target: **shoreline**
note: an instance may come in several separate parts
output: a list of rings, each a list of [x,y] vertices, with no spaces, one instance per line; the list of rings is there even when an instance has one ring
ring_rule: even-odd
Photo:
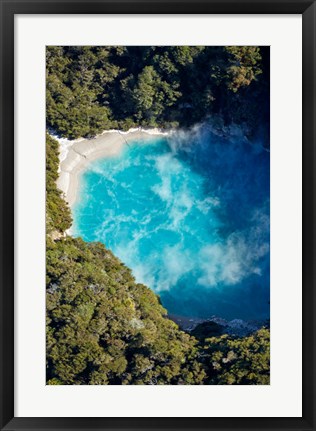
[[[168,136],[171,132],[158,129],[131,129],[126,132],[117,130],[113,130],[105,131],[93,138],[89,139],[81,138],[71,141],[53,136],[52,137],[58,141],[60,146],[59,165],[59,176],[57,180],[57,186],[63,193],[66,201],[71,208],[76,201],[79,182],[79,176],[88,166],[91,162],[101,158],[114,156],[120,154],[124,146],[136,140],[141,141],[152,139],[153,136]]]
[[[270,317],[258,319],[259,320],[251,319],[243,319],[239,317],[230,319],[220,317],[216,315],[213,315],[207,318],[192,317],[188,316],[177,315],[170,313],[167,317],[178,325],[182,330],[190,333],[200,326],[214,323],[221,329],[222,335],[226,334],[236,336],[247,336],[251,334],[264,327],[270,327]]]

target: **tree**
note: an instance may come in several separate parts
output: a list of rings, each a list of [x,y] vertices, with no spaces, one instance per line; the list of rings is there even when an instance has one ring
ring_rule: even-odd
[[[70,210],[62,196],[62,192],[57,189],[56,183],[58,176],[59,157],[58,154],[58,142],[46,134],[46,230],[48,234],[57,233],[57,235],[63,234],[64,231],[70,228],[72,221]]]
[[[68,237],[56,241],[47,240],[47,384],[197,384],[202,383],[205,376],[203,368],[197,361],[196,341],[189,335],[179,330],[178,326],[166,317],[166,313],[155,294],[145,286],[136,283],[129,270],[100,243],[86,243],[79,239]]]
[[[248,109],[247,105],[258,99],[262,105],[267,98],[268,90],[263,94],[269,75],[268,67],[263,67],[263,56],[268,48],[247,46],[235,47],[203,46],[71,46],[69,47],[48,47],[46,52],[47,64],[47,125],[60,135],[73,139],[82,136],[92,136],[106,129],[145,126],[171,127],[175,125],[186,126],[203,121],[210,115],[219,114],[224,118],[226,123],[249,123],[250,130],[256,130],[263,117],[260,109]],[[262,74],[260,90],[254,85]],[[268,110],[265,106],[264,122],[268,117]]]
[[[176,89],[177,85],[173,87],[165,81],[163,81],[155,70],[153,66],[146,66],[141,73],[138,78],[137,84],[133,92],[133,97],[135,105],[136,118],[139,120],[144,118],[148,121],[148,125],[156,125],[157,118],[161,116],[164,111],[165,107],[170,107],[175,103],[180,94]]]
[[[230,64],[227,69],[228,77],[228,87],[231,91],[236,92],[238,91],[240,87],[249,86],[253,80],[254,80],[263,72],[260,66],[260,62],[262,59],[259,47],[251,46],[229,46],[225,48],[229,54],[229,60],[228,58]]]
[[[225,335],[217,338],[213,337],[205,340],[203,359],[208,368],[208,384],[224,384],[233,385],[237,384],[248,385],[257,385],[261,384],[265,385],[269,384],[270,378],[270,333],[268,329],[261,329],[252,335],[244,338],[238,338]]]

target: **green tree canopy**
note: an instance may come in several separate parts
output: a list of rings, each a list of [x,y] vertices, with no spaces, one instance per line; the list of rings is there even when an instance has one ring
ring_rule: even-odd
[[[115,128],[127,129],[134,126],[185,127],[205,120],[208,116],[220,113],[224,117],[226,122],[247,123],[253,131],[268,116],[267,109],[254,109],[248,101],[258,100],[260,104],[266,103],[269,78],[267,47],[238,46],[216,47],[208,46],[95,46],[83,46],[57,47],[47,47],[47,74],[46,84],[47,94],[47,125],[60,135],[72,139],[80,137],[92,136],[106,129]],[[258,81],[260,85],[253,85]]]

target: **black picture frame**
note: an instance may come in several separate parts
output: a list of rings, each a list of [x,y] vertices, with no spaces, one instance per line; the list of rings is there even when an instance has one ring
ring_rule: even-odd
[[[315,430],[315,388],[316,365],[315,358],[315,293],[314,254],[315,244],[314,211],[316,202],[314,194],[316,174],[315,152],[316,38],[316,1],[296,0],[168,0],[91,0],[56,0],[18,1],[0,0],[1,38],[1,128],[0,163],[0,288],[1,293],[0,302],[0,358],[1,364],[0,379],[0,420],[1,430],[91,430],[99,429],[110,430],[158,430],[185,429],[233,430],[237,429],[254,430]],[[198,14],[302,14],[303,24],[303,183],[303,281],[303,413],[302,418],[225,418],[221,417],[205,418],[42,418],[23,418],[14,416],[14,18],[15,14],[114,14],[120,14]]]

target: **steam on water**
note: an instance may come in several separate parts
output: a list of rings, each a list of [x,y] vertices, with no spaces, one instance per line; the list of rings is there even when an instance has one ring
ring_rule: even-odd
[[[153,137],[151,141],[137,142],[125,147],[120,156],[94,161],[80,178],[80,197],[74,209],[74,233],[88,241],[101,241],[131,269],[137,281],[147,285],[160,295],[163,304],[171,314],[209,318],[213,314],[227,318],[260,319],[269,317],[269,153],[261,143],[250,143],[238,132],[228,137],[223,137],[204,127],[174,134],[167,138]]]

